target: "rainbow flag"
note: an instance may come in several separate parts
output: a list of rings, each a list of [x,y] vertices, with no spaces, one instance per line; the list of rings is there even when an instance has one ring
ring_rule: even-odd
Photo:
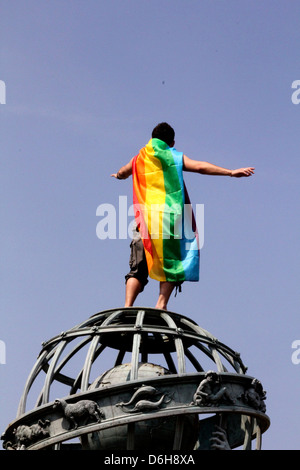
[[[174,148],[170,148],[166,143],[158,139],[154,138],[145,146],[133,160],[133,202],[136,222],[139,228],[143,242],[150,277],[159,281],[167,281],[174,282],[199,280],[199,261],[200,255],[198,241],[198,235],[192,209],[185,186],[182,173],[183,163],[183,154]]]

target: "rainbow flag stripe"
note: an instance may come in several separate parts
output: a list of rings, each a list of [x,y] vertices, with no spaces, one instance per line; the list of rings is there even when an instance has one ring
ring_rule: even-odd
[[[199,260],[200,256],[197,231],[194,216],[185,186],[182,173],[183,163],[183,154],[174,148],[170,148],[166,143],[158,139],[151,139],[133,160],[133,198],[135,217],[143,241],[150,277],[159,281],[167,281],[174,282],[199,280]]]

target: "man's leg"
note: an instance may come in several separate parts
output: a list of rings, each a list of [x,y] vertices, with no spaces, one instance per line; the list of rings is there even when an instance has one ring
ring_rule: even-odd
[[[175,286],[175,283],[169,282],[165,281],[167,282],[160,282],[160,290],[158,300],[155,308],[167,310],[167,307],[168,301],[173,290]]]
[[[143,287],[141,282],[136,278],[132,277],[131,277],[127,280],[126,284],[125,299],[125,307],[128,307],[133,306],[135,300],[138,295],[142,290]]]

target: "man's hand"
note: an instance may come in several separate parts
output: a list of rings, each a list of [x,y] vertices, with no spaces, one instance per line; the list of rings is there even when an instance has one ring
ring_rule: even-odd
[[[246,168],[242,168],[234,170],[232,170],[231,176],[234,177],[238,177],[236,178],[243,177],[248,177],[254,174],[254,169],[256,168],[250,167]]]

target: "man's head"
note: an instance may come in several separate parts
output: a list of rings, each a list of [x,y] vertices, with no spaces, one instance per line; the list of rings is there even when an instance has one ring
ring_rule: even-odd
[[[156,138],[161,140],[165,142],[169,147],[173,147],[174,145],[175,134],[174,130],[168,123],[164,122],[159,124],[153,129],[152,134],[152,138]]]

